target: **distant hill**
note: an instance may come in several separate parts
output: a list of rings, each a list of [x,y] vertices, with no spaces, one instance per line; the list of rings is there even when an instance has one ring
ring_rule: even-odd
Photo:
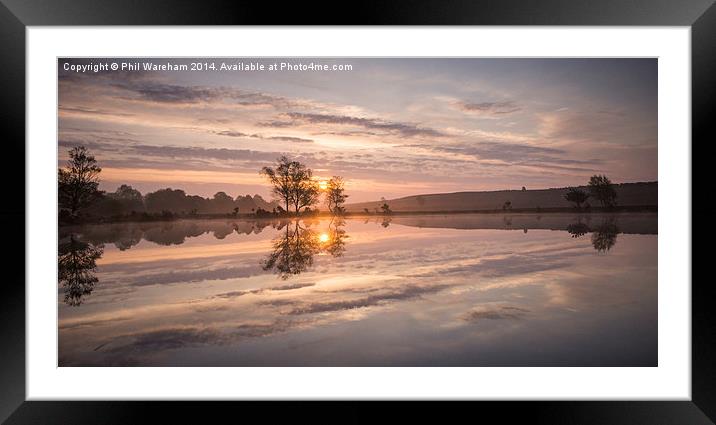
[[[367,208],[372,213],[385,202],[394,212],[427,212],[501,210],[505,202],[510,201],[513,209],[556,208],[572,207],[572,204],[563,199],[568,187],[536,190],[527,190],[477,191],[418,195],[382,201],[376,201],[350,204],[346,205],[347,211],[352,212],[361,212]],[[624,206],[654,207],[658,205],[658,182],[640,182],[615,184],[617,195],[617,205]],[[597,200],[589,199],[592,206],[600,206]],[[582,190],[587,190],[586,186],[581,186]]]

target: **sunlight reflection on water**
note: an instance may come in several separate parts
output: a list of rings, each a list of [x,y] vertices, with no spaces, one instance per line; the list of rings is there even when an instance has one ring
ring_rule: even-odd
[[[395,366],[657,366],[657,214],[462,215],[406,216],[274,221],[221,220],[107,224],[60,229],[59,336],[59,365],[225,366],[362,365]]]

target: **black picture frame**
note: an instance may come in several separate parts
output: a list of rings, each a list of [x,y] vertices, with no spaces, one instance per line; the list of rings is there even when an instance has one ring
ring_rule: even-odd
[[[25,221],[25,186],[19,184],[20,175],[25,176],[25,144],[25,31],[27,26],[112,25],[292,25],[299,24],[322,25],[446,25],[691,26],[692,112],[692,159],[699,159],[693,148],[707,144],[709,122],[715,110],[716,72],[716,10],[713,0],[627,0],[469,1],[409,0],[388,2],[372,1],[340,4],[326,1],[294,2],[279,5],[273,2],[164,0],[127,1],[85,0],[0,0],[0,103],[3,149],[6,158],[4,191],[12,202],[1,203],[0,215],[6,224],[7,251],[5,257],[6,271],[0,313],[0,420],[12,424],[39,423],[86,423],[125,424],[149,421],[158,413],[161,423],[206,423],[227,413],[235,419],[257,417],[275,423],[280,421],[343,422],[356,423],[376,420],[408,421],[406,415],[448,423],[459,420],[493,417],[508,423],[518,420],[547,423],[606,424],[712,424],[716,416],[716,321],[712,315],[710,281],[693,279],[691,283],[692,302],[692,401],[614,401],[506,402],[422,403],[398,404],[386,412],[384,403],[345,401],[324,404],[289,402],[270,406],[263,402],[191,402],[25,401],[25,269],[16,266],[25,260],[25,229],[33,223]],[[693,223],[713,210],[704,203],[698,203],[691,209]],[[696,171],[692,160],[692,182],[706,181],[703,169]],[[692,265],[707,252],[694,250],[692,236]]]

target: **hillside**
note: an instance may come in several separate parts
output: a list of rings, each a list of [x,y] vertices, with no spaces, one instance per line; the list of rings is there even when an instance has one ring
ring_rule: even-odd
[[[563,198],[568,188],[552,188],[537,190],[511,190],[476,192],[461,192],[437,194],[424,194],[389,200],[358,203],[345,205],[348,212],[361,212],[367,209],[372,212],[381,206],[383,202],[387,203],[392,211],[397,212],[477,211],[484,210],[501,210],[505,202],[510,201],[513,209],[558,208],[573,206]],[[653,207],[658,205],[658,182],[641,182],[639,183],[625,183],[615,185],[617,196],[617,205],[622,206],[646,206]],[[597,201],[590,199],[591,206],[599,206]]]

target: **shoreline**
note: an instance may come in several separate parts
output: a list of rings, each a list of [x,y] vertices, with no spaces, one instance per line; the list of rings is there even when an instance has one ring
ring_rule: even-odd
[[[337,216],[348,218],[366,217],[371,218],[384,218],[405,216],[450,215],[466,215],[470,214],[501,215],[526,214],[540,215],[563,214],[567,213],[587,216],[594,214],[647,213],[658,213],[658,206],[624,206],[607,209],[608,208],[594,207],[588,210],[579,210],[572,207],[534,208],[478,210],[438,211],[395,211],[389,214],[379,213],[368,213],[355,211],[337,215],[326,212],[298,215],[272,215],[241,214],[237,215],[229,214],[204,214],[186,215],[178,214],[171,217],[159,214],[145,216],[141,214],[118,217],[95,217],[69,222],[58,222],[58,227],[99,224],[168,222],[182,220],[216,220],[220,219],[229,220],[291,220],[298,219],[327,218]]]

